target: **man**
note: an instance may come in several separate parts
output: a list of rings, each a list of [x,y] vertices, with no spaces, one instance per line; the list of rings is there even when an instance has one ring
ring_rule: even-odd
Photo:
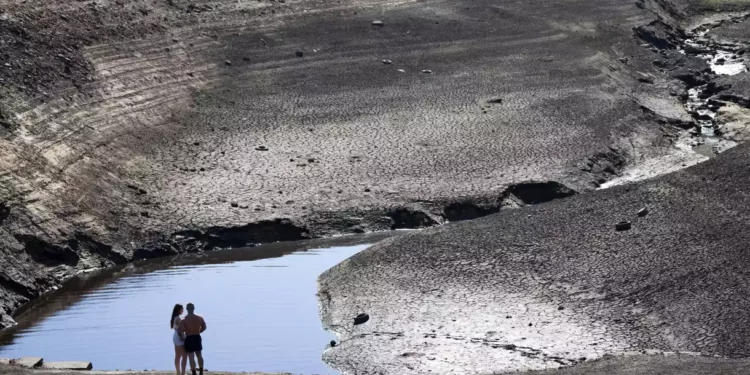
[[[195,355],[198,359],[199,374],[203,375],[204,364],[204,360],[202,356],[202,339],[200,335],[202,333],[206,330],[207,326],[203,317],[194,313],[195,307],[193,303],[189,303],[186,305],[187,315],[181,322],[180,329],[185,335],[184,347],[189,357],[192,375],[196,375]]]

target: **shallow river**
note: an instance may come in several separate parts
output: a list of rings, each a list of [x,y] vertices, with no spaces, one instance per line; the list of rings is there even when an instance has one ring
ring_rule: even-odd
[[[29,305],[16,317],[19,325],[0,335],[0,357],[41,356],[47,361],[66,360],[84,360],[93,362],[94,369],[103,370],[173,369],[172,331],[169,327],[169,317],[174,303],[194,302],[197,312],[207,319],[208,330],[203,334],[205,365],[208,370],[283,372],[306,374],[336,374],[321,361],[322,352],[334,336],[323,329],[319,317],[317,297],[317,277],[324,271],[367,247],[385,235],[370,235],[329,240],[267,245],[249,249],[227,250],[201,254],[192,254],[135,263],[121,268],[93,273],[72,279],[60,289]]]

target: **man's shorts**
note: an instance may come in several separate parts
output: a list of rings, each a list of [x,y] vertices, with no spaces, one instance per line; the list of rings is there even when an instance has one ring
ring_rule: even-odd
[[[200,335],[190,335],[185,338],[184,345],[185,351],[188,353],[192,353],[203,350],[202,345],[202,339]]]

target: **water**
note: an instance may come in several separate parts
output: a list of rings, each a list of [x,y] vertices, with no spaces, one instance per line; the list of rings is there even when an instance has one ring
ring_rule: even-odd
[[[20,325],[0,334],[0,357],[41,356],[47,361],[70,360],[91,360],[96,370],[172,370],[174,353],[169,318],[174,303],[194,302],[197,312],[206,318],[208,329],[203,335],[206,368],[215,371],[244,371],[289,372],[303,374],[336,374],[321,361],[322,352],[334,337],[323,329],[319,317],[317,296],[317,277],[324,271],[356,253],[384,236],[370,235],[325,242],[309,242],[267,245],[255,248],[186,255],[136,263],[117,269],[102,271],[73,279],[61,288],[28,306],[16,318]]]

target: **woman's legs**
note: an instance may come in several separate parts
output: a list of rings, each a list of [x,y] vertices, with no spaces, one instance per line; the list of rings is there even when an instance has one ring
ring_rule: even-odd
[[[176,373],[178,375],[183,375],[185,371],[185,366],[186,354],[183,346],[175,346],[175,357],[174,361]]]
[[[184,346],[182,346],[182,352],[183,350],[181,361],[181,375],[185,375],[186,371],[187,362],[188,358],[187,354],[184,349]]]

